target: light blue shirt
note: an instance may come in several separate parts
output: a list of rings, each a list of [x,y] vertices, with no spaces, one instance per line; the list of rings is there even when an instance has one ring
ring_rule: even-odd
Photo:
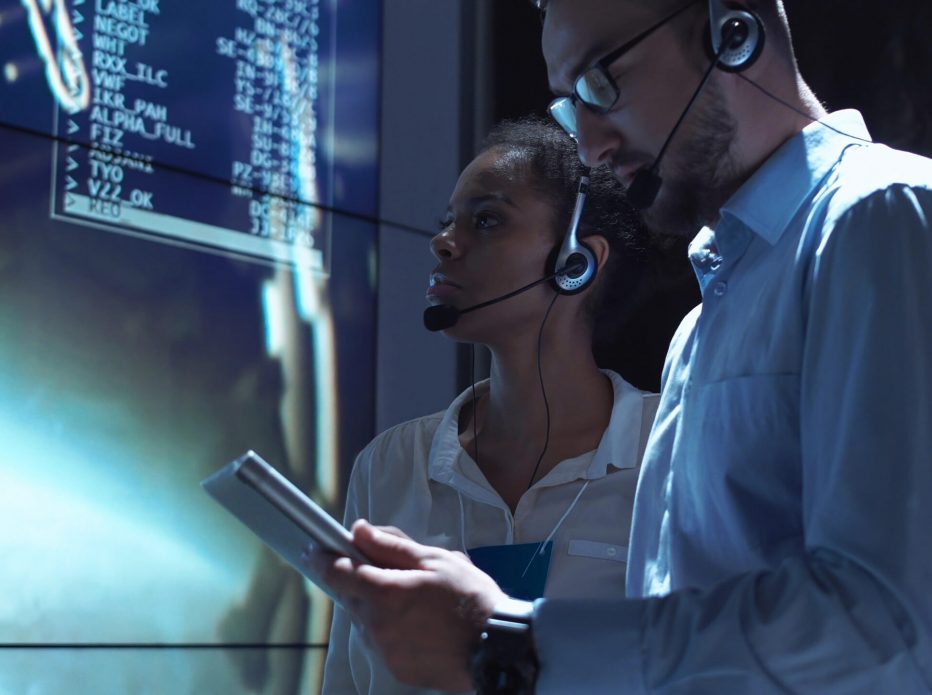
[[[812,124],[781,147],[727,203],[715,229],[702,229],[689,251],[702,288],[703,304],[685,318],[673,339],[664,370],[662,398],[645,456],[635,503],[627,580],[628,600],[607,603],[538,602],[534,631],[542,666],[538,693],[596,692],[710,695],[791,693],[895,695],[932,692],[932,230],[932,161],[853,138],[869,138],[859,113],[847,110]]]

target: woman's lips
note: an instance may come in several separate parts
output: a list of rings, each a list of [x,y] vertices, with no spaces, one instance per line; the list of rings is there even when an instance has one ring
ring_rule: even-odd
[[[461,289],[461,287],[442,274],[437,273],[430,275],[429,286],[426,293],[427,300],[436,303],[440,303],[458,293]]]

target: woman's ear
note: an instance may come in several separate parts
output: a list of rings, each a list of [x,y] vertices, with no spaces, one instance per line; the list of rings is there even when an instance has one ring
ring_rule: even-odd
[[[581,239],[582,242],[588,246],[592,252],[596,261],[598,271],[602,270],[607,262],[611,252],[611,248],[607,239],[603,236],[599,234],[592,234]]]

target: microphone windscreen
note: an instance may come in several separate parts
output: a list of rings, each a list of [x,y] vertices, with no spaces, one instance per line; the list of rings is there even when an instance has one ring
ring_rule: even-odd
[[[646,169],[641,169],[635,176],[631,184],[625,193],[628,200],[634,208],[640,211],[648,209],[654,202],[659,192],[662,182],[661,177],[653,171]]]
[[[453,326],[457,323],[460,313],[460,311],[454,306],[442,304],[443,305],[436,305],[426,308],[423,314],[423,320],[426,329],[433,332],[445,330]]]

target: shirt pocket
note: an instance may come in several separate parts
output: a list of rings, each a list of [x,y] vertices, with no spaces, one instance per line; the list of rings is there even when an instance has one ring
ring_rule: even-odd
[[[721,481],[732,483],[738,479],[768,495],[772,493],[773,478],[785,479],[791,475],[800,457],[799,438],[799,376],[795,374],[759,374],[737,377],[700,386],[683,409],[689,408],[687,436],[695,448],[690,451],[690,465],[681,467],[676,473],[690,477],[691,489],[696,490],[698,485]],[[715,490],[718,495],[729,490]]]
[[[800,532],[799,501],[801,497],[799,375],[794,373],[773,373],[741,376],[699,386],[684,410],[689,410],[687,427],[683,431],[684,455],[673,476],[672,506],[676,509],[676,526],[705,557],[717,557],[725,574],[737,558],[745,556],[754,549],[775,547]]]
[[[572,556],[606,560],[626,564],[627,560],[628,548],[627,546],[587,540],[570,540],[568,547],[568,555]]]

